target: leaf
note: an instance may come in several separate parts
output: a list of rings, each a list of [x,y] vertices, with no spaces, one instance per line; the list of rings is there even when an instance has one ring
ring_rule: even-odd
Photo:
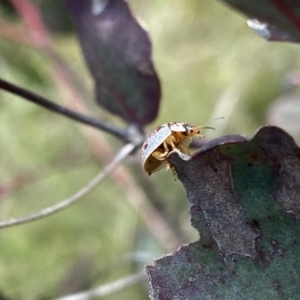
[[[300,2],[295,1],[273,0],[255,0],[251,1],[237,0],[222,0],[237,10],[241,12],[250,18],[247,23],[252,30],[259,35],[269,41],[281,41],[300,42]]]
[[[73,15],[81,45],[87,64],[95,81],[96,96],[98,104],[113,113],[119,116],[129,123],[135,123],[142,126],[154,120],[158,113],[159,102],[161,95],[160,83],[151,58],[151,42],[146,32],[139,24],[131,13],[127,3],[123,0],[67,0],[67,4]]]
[[[151,289],[151,299],[232,299],[298,299],[300,291],[300,228],[299,224],[300,214],[300,150],[291,136],[278,127],[266,126],[261,128],[251,140],[237,135],[225,136],[212,141],[201,148],[188,160],[184,160],[176,153],[170,154],[168,161],[175,169],[186,190],[192,225],[200,232],[201,240],[182,247],[175,253],[158,259],[153,266],[147,266]]]

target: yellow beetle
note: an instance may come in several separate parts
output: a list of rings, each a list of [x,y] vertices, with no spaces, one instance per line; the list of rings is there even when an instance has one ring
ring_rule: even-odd
[[[202,138],[201,130],[206,128],[213,129],[212,127],[196,126],[181,122],[171,122],[159,126],[151,132],[147,138],[142,146],[141,153],[141,161],[142,167],[146,173],[150,175],[155,172],[165,167],[167,169],[171,168],[166,160],[166,158],[170,152],[176,149],[185,154],[190,156],[190,152],[188,148],[192,140],[192,137],[196,136]]]

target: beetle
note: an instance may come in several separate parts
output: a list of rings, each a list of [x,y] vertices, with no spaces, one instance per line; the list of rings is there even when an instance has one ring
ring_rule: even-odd
[[[152,131],[148,136],[144,143],[143,143],[140,155],[141,155],[141,161],[142,167],[146,173],[150,175],[154,172],[158,171],[164,167],[168,170],[170,166],[166,159],[169,153],[174,150],[179,151],[187,155],[190,155],[189,146],[192,140],[192,137],[196,136],[202,138],[201,130],[206,128],[215,129],[211,127],[206,127],[205,125],[199,126],[190,125],[190,124],[182,122],[170,122],[159,126]],[[176,179],[176,172],[172,168],[175,177]]]

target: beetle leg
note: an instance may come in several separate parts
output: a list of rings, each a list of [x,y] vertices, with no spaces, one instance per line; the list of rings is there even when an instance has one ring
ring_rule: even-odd
[[[160,152],[159,150],[154,151],[151,155],[158,160],[165,160],[166,157],[169,151],[168,147],[167,146],[166,142],[163,142],[164,152]]]
[[[170,135],[164,142],[164,147],[168,152],[170,151],[167,147],[167,145],[170,145],[172,150],[175,150],[173,149],[177,148],[174,143],[175,141],[176,143],[176,137],[172,135]]]
[[[177,148],[176,147],[172,140],[170,140],[170,144],[172,148],[173,149]]]
[[[165,169],[166,167],[166,170],[167,172],[170,168],[173,174],[173,178],[174,180],[178,179],[177,172],[176,172],[174,167],[171,167],[169,163],[167,163]]]

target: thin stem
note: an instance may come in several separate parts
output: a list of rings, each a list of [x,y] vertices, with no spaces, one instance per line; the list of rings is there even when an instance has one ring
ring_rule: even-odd
[[[132,143],[128,143],[121,149],[110,163],[94,178],[85,186],[73,195],[54,205],[43,209],[35,213],[25,216],[18,218],[14,218],[4,221],[0,222],[0,229],[13,226],[27,223],[47,217],[65,209],[74,204],[83,198],[87,194],[91,191],[111,172],[136,148],[136,145]]]
[[[114,293],[114,292],[122,290],[127,287],[135,284],[141,281],[146,280],[147,276],[146,277],[145,271],[140,271],[140,272],[115,281],[93,289],[86,291],[68,295],[60,298],[55,299],[58,300],[89,300],[93,299]]]
[[[23,88],[19,87],[4,80],[0,78],[0,88],[34,103],[43,107],[51,111],[80,122],[90,126],[98,128],[103,130],[121,139],[128,142],[127,131],[116,127],[101,121],[96,118],[80,114],[63,106],[57,104],[43,97]]]

